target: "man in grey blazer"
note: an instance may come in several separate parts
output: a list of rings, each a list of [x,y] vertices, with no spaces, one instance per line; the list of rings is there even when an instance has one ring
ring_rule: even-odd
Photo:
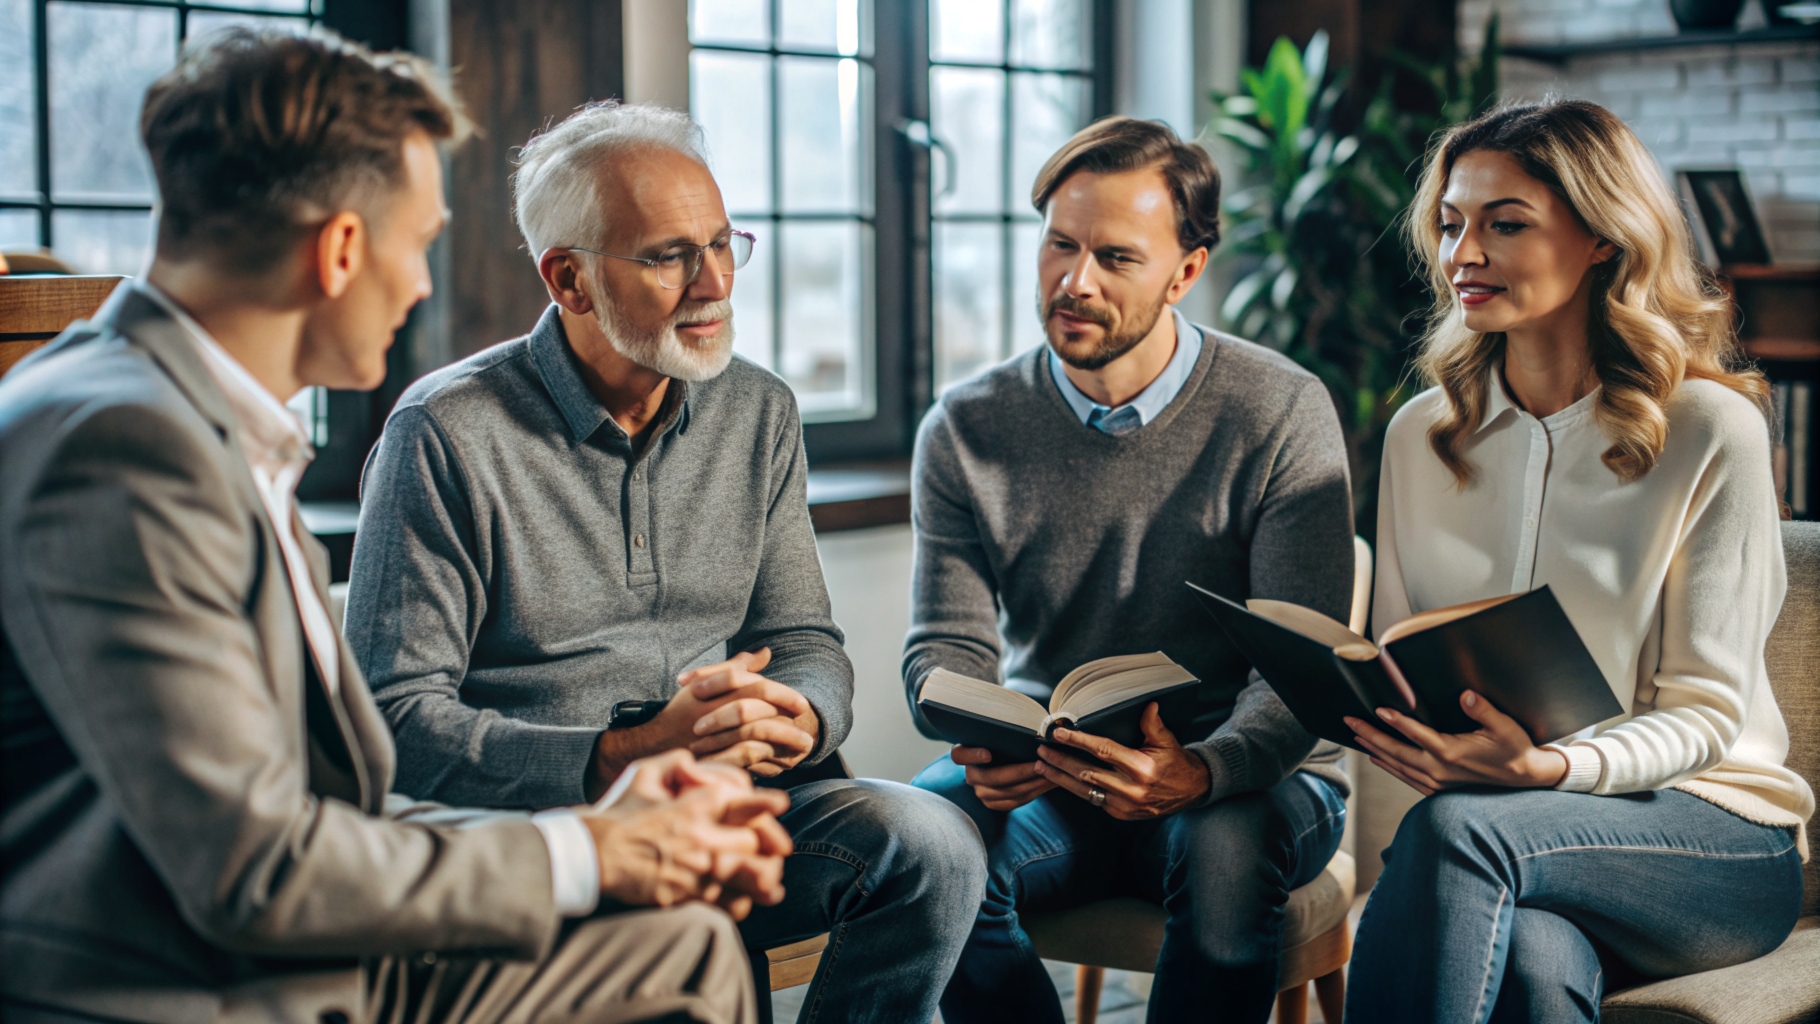
[[[0,1007],[8,1021],[147,1020],[752,1021],[752,977],[731,918],[781,899],[783,795],[753,791],[746,774],[675,752],[635,764],[596,805],[530,817],[435,808],[392,794],[393,740],[326,611],[326,560],[297,517],[291,491],[309,456],[308,441],[279,401],[307,384],[369,389],[380,381],[393,331],[430,286],[423,254],[445,220],[436,141],[458,135],[463,122],[432,70],[412,57],[375,55],[332,37],[234,31],[194,49],[148,92],[141,127],[161,192],[157,252],[147,274],[0,381],[0,694],[5,739],[0,814]]]

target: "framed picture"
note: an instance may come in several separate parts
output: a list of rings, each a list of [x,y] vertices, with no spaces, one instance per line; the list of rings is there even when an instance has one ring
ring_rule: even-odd
[[[1768,246],[1739,172],[1735,169],[1685,170],[1680,172],[1692,195],[1719,265],[1744,264],[1767,264],[1771,262]]]

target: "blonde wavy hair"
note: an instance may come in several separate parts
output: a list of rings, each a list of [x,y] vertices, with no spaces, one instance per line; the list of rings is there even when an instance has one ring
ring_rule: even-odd
[[[1575,213],[1591,233],[1617,247],[1618,254],[1589,271],[1594,275],[1589,340],[1592,367],[1601,384],[1595,418],[1612,442],[1601,458],[1624,481],[1636,480],[1654,468],[1667,440],[1666,402],[1684,379],[1712,379],[1763,404],[1769,391],[1760,373],[1740,360],[1730,304],[1711,273],[1696,259],[1686,219],[1651,154],[1618,116],[1591,102],[1557,100],[1500,109],[1451,130],[1435,147],[1423,172],[1404,228],[1436,298],[1416,363],[1423,377],[1446,393],[1449,412],[1429,430],[1429,444],[1463,488],[1475,473],[1462,450],[1486,411],[1492,370],[1504,353],[1505,335],[1468,330],[1448,269],[1440,260],[1442,196],[1453,167],[1462,156],[1475,151],[1507,152],[1530,175],[1552,189]]]

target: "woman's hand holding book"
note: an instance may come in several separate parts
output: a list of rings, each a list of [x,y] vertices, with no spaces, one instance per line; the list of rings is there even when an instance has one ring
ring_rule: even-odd
[[[1514,788],[1552,788],[1568,773],[1568,759],[1559,752],[1536,746],[1523,726],[1469,689],[1460,695],[1461,710],[1481,726],[1476,731],[1450,734],[1436,731],[1409,716],[1388,708],[1379,708],[1377,714],[1403,738],[1356,717],[1344,718],[1375,764],[1425,795],[1463,785],[1493,785]]]

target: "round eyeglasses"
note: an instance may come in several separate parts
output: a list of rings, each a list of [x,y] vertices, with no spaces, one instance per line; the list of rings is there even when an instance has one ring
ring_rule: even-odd
[[[667,289],[679,289],[693,283],[699,275],[704,264],[704,254],[711,252],[721,273],[726,274],[742,269],[750,260],[756,239],[754,234],[740,230],[733,230],[706,245],[674,244],[654,257],[629,256],[576,246],[559,247],[567,250],[585,252],[640,263],[655,269],[660,284]]]

